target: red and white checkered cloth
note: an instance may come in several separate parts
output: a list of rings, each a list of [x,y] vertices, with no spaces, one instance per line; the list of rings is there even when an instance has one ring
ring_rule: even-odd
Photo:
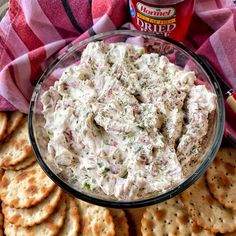
[[[30,98],[36,83],[43,71],[56,53],[69,44],[73,44],[85,38],[98,33],[117,29],[124,25],[128,28],[133,28],[129,21],[128,0],[19,0],[10,0],[10,7],[0,24],[0,110],[18,110],[27,113]],[[188,35],[185,44],[198,53],[207,57],[212,64],[229,85],[236,90],[236,1],[230,0],[196,0],[196,9]],[[236,117],[227,106],[226,110],[227,118],[225,133],[235,137],[236,141]]]
[[[185,43],[198,54],[206,56],[215,69],[227,83],[232,88],[236,91],[236,20],[236,0],[196,0],[196,5],[195,14],[192,20],[192,23],[187,36],[187,40]],[[236,146],[236,115],[225,102],[226,115],[225,130],[225,136]]]

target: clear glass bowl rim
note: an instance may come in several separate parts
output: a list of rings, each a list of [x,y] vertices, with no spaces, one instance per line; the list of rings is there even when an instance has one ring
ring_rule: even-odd
[[[51,180],[53,181],[65,191],[82,200],[94,204],[105,207],[120,208],[137,208],[152,205],[167,200],[184,191],[202,176],[216,155],[220,147],[224,132],[225,112],[222,92],[215,76],[211,69],[201,60],[201,57],[196,54],[181,43],[166,37],[160,36],[150,32],[143,32],[135,30],[117,30],[113,31],[98,34],[81,41],[70,47],[61,55],[54,60],[43,73],[36,85],[32,95],[29,108],[28,129],[30,141],[38,163]],[[80,47],[92,41],[103,39],[106,37],[115,36],[120,36],[150,36],[169,43],[179,48],[189,55],[208,76],[211,82],[217,96],[218,109],[216,127],[216,134],[214,138],[212,147],[209,151],[205,159],[195,172],[181,184],[173,189],[163,194],[142,200],[121,201],[115,200],[108,200],[92,197],[78,191],[71,187],[59,178],[47,165],[41,156],[40,151],[37,145],[33,125],[33,120],[35,99],[40,91],[41,85],[53,68],[59,62],[68,54],[76,50],[76,48]]]

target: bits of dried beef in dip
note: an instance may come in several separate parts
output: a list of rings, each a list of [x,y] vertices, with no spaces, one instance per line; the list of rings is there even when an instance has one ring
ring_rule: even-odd
[[[182,169],[182,165],[198,155],[202,142],[208,131],[209,114],[216,109],[215,95],[208,91],[205,85],[193,85],[196,78],[194,72],[183,70],[173,64],[165,57],[154,53],[146,54],[144,48],[126,43],[116,43],[106,44],[102,42],[88,43],[82,54],[80,64],[66,69],[61,77],[42,97],[43,109],[43,114],[46,121],[45,128],[49,136],[48,148],[49,158],[53,160],[58,169],[67,175],[68,181],[79,189],[82,188],[92,192],[99,193],[118,199],[137,199],[157,191],[161,192],[184,179],[184,175]]]

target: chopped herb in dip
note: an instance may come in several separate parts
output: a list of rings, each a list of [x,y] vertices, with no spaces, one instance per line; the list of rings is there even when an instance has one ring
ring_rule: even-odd
[[[208,131],[208,117],[215,109],[215,95],[208,91],[205,85],[193,85],[196,78],[194,72],[182,70],[175,65],[169,62],[168,58],[154,53],[146,54],[144,48],[125,43],[116,43],[106,44],[102,42],[89,43],[82,54],[80,64],[66,69],[61,78],[42,96],[43,112],[45,120],[45,128],[49,136],[48,148],[50,159],[54,161],[59,170],[68,173],[68,177],[75,186],[90,191],[95,191],[117,199],[136,199],[157,191],[163,191],[172,185],[181,182],[184,177],[182,166],[193,157],[199,155],[201,145]]]

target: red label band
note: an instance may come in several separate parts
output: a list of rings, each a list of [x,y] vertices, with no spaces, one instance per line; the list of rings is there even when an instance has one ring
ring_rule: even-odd
[[[141,0],[129,0],[129,3],[131,18],[134,25],[138,30],[156,32],[157,34],[172,38],[178,41],[183,41],[188,29],[191,19],[194,7],[195,0],[188,0],[182,1],[178,3],[169,5],[160,5],[152,3],[152,4],[147,1]]]

